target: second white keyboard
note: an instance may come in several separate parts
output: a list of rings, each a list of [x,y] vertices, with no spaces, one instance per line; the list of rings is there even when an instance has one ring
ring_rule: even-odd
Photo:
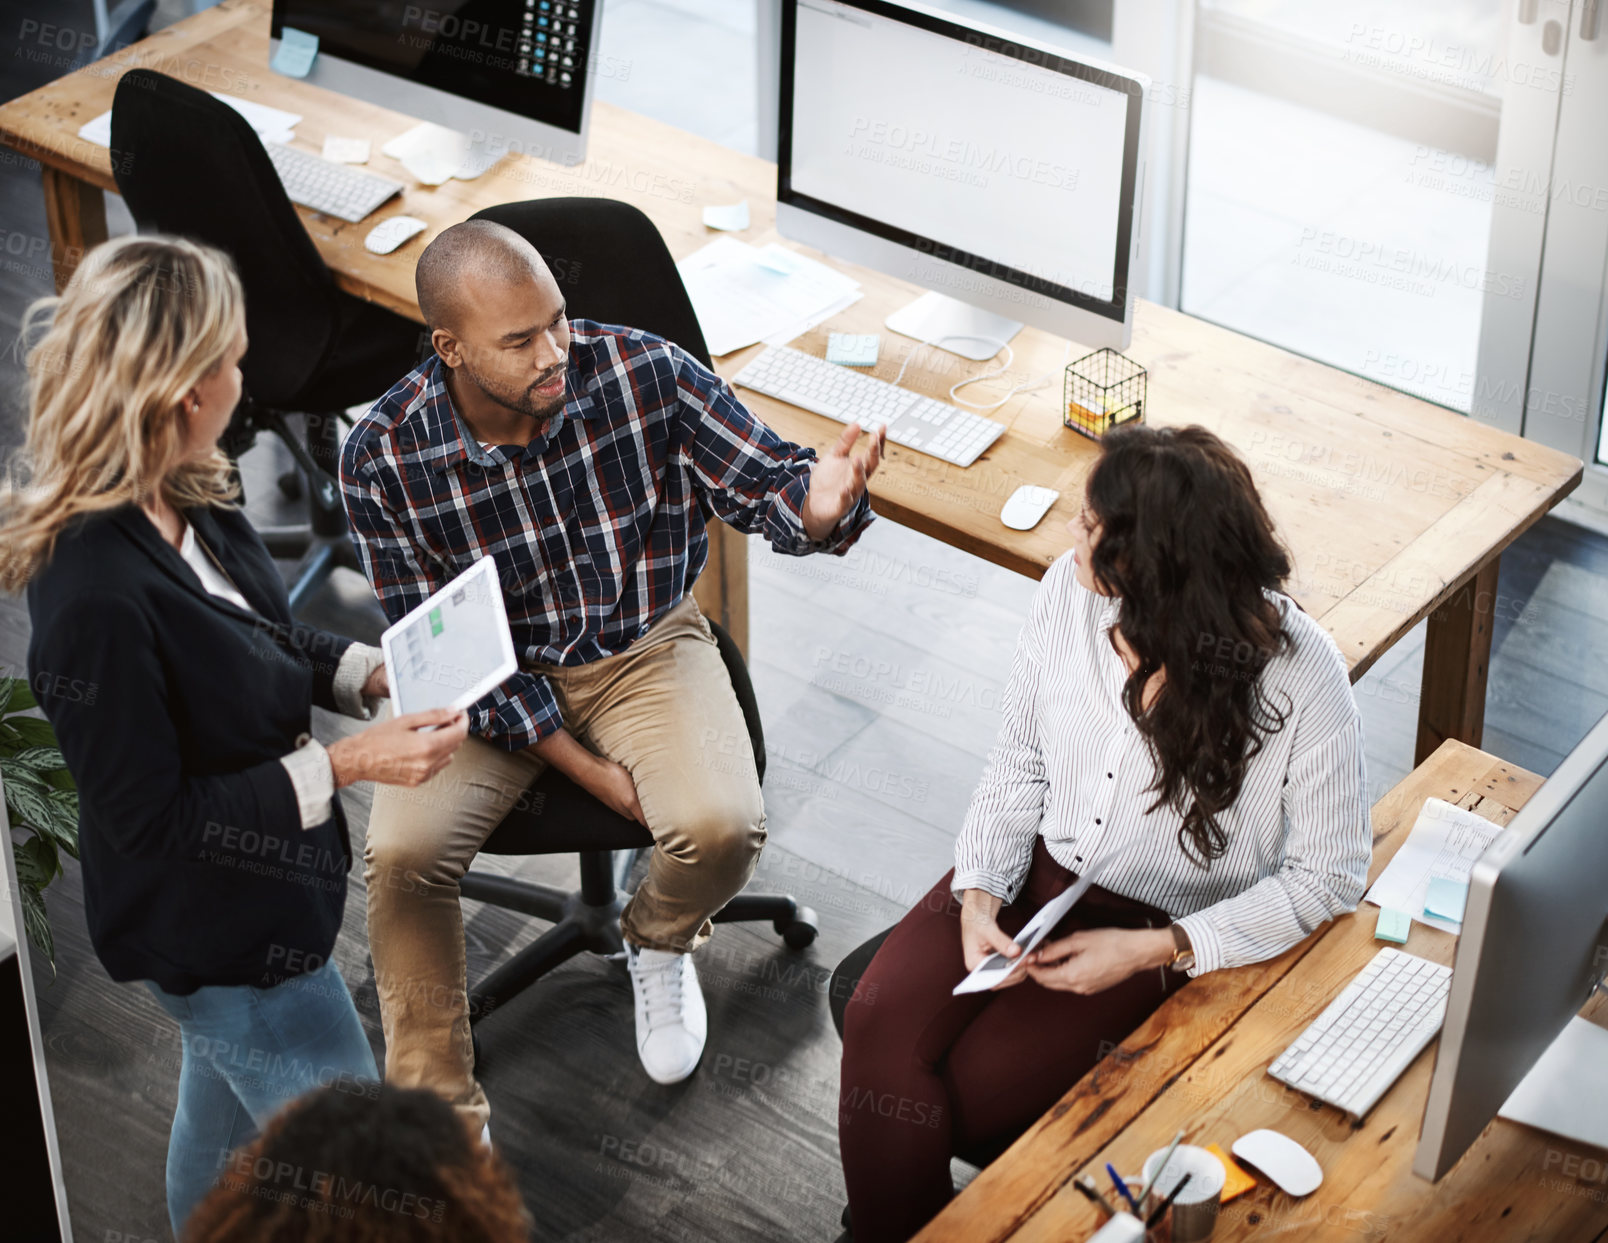
[[[287,145],[265,142],[264,147],[289,197],[293,202],[353,223],[359,222],[403,188],[400,182],[329,160]]]
[[[734,377],[733,383],[843,423],[855,422],[868,431],[885,424],[889,441],[964,467],[972,464],[1006,429],[1003,424],[788,347],[769,347]]]
[[[1270,1074],[1291,1087],[1336,1106],[1360,1120],[1439,1031],[1443,1023],[1452,969],[1394,949],[1384,948],[1269,1067]]]

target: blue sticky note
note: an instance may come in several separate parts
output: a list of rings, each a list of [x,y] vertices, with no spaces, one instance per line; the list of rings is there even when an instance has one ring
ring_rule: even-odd
[[[1398,910],[1380,907],[1376,925],[1375,938],[1400,944],[1405,944],[1410,930],[1412,919],[1408,913]]]
[[[297,78],[305,78],[311,68],[319,47],[318,36],[284,25],[280,37],[280,44],[271,61],[271,68],[280,74]]]
[[[1468,887],[1466,882],[1440,877],[1432,877],[1429,882],[1425,903],[1425,913],[1456,922],[1461,922],[1465,909]]]
[[[875,334],[856,334],[830,333],[825,357],[828,362],[846,366],[871,367],[876,365],[879,355],[879,336]]]

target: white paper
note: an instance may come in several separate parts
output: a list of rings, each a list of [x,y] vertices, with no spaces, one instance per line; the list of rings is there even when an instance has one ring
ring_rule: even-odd
[[[1608,1030],[1576,1015],[1516,1087],[1500,1110],[1498,1116],[1599,1148],[1608,1148]]]
[[[750,228],[750,214],[747,199],[732,205],[708,205],[703,208],[703,223],[710,228],[726,231],[741,231]]]
[[[837,302],[824,307],[817,313],[792,322],[765,337],[763,343],[774,346],[785,346],[860,300],[865,295],[859,290],[853,290]]]
[[[804,256],[793,256],[786,271],[778,270],[775,257],[731,237],[720,237],[676,265],[695,309],[711,355],[719,356],[780,334],[798,335],[801,325],[817,322],[858,297],[859,282]]]
[[[1006,979],[1023,957],[1032,952],[1089,888],[1093,880],[1092,869],[1041,908],[1013,939],[1022,949],[1022,954],[1013,960],[997,952],[987,958],[953,989],[953,996],[992,989]]]
[[[292,128],[304,118],[300,115],[218,92],[210,92],[213,96],[232,107],[244,117],[263,141],[290,143],[293,139]],[[82,125],[77,132],[80,138],[104,147],[111,147],[111,112],[108,110]]]
[[[429,122],[422,122],[383,144],[382,153],[401,162],[410,173],[426,184],[439,185],[449,179],[472,180],[481,175],[504,154],[473,149],[465,135],[458,131]]]
[[[1428,799],[1406,840],[1365,896],[1366,900],[1379,906],[1400,910],[1422,924],[1456,934],[1462,923],[1425,913],[1424,906],[1430,879],[1438,876],[1467,883],[1474,863],[1504,829],[1474,813],[1437,798]]]
[[[323,158],[333,162],[347,164],[364,164],[368,162],[371,152],[371,145],[369,139],[341,137],[330,135],[325,137],[322,152]]]

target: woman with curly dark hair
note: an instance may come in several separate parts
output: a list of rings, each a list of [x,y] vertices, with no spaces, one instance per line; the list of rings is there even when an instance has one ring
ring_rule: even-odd
[[[990,1160],[1192,976],[1273,958],[1359,901],[1372,851],[1360,721],[1342,655],[1326,631],[1280,590],[1291,569],[1245,464],[1208,429],[1135,426],[1108,433],[1090,477],[1071,552],[1050,565],[1019,640],[998,737],[956,843],[956,865],[893,930],[849,956],[833,988],[846,1002],[839,1126],[855,1243],[907,1240],[952,1197],[951,1155]],[[1087,872],[1096,881],[1040,946],[993,991],[952,996],[953,987],[994,952],[1020,957],[1012,937],[1038,909]]]
[[[466,1128],[450,1104],[433,1092],[367,1083],[354,1086],[338,1084],[310,1093],[284,1108],[255,1143],[230,1154],[213,1190],[190,1215],[183,1243],[436,1243],[526,1243],[532,1225],[506,1164]]]

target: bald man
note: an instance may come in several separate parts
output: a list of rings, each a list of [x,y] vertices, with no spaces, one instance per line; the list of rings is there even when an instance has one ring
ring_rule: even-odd
[[[677,346],[644,331],[567,319],[565,301],[545,262],[522,236],[493,222],[470,221],[444,231],[420,256],[415,281],[436,354],[383,396],[345,441],[341,477],[358,555],[388,615],[395,621],[484,554],[495,556],[521,670],[470,708],[470,737],[445,770],[417,791],[377,785],[366,845],[369,930],[392,1082],[433,1087],[483,1124],[490,1111],[473,1074],[458,881],[489,834],[547,764],[555,766],[611,808],[646,825],[656,841],[647,874],[620,918],[634,992],[638,1054],[649,1077],[666,1084],[690,1075],[706,1042],[706,1011],[690,954],[711,936],[711,917],[747,884],[765,839],[765,812],[745,722],[710,630],[690,592],[708,554],[704,509],[788,555],[846,551],[872,519],[865,487],[884,449],[880,431],[863,457],[853,452],[857,425],[822,459],[762,426],[721,379]]]

